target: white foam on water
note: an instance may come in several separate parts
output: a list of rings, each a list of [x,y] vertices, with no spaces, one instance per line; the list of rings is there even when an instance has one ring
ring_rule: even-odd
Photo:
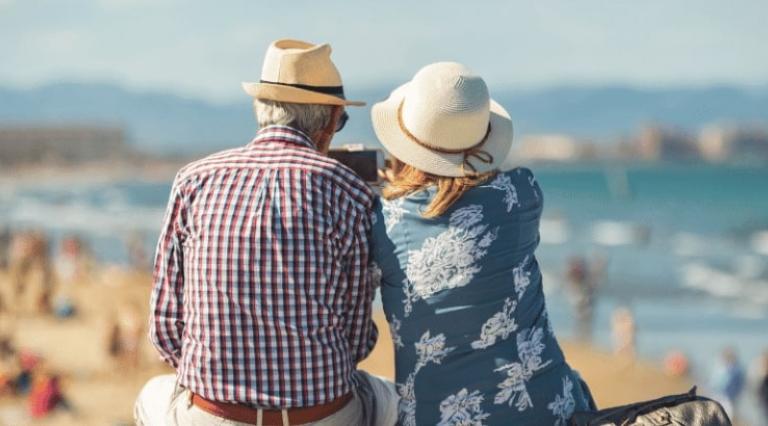
[[[137,230],[155,232],[159,229],[165,209],[161,208],[128,205],[124,196],[115,196],[107,203],[101,206],[97,206],[77,200],[66,203],[54,203],[31,197],[16,197],[12,206],[3,214],[5,221],[15,226],[28,227],[41,227],[51,230],[73,231],[98,236],[109,236],[117,233]]]
[[[724,298],[738,300],[751,305],[768,305],[768,280],[741,276],[737,273],[729,272],[713,267],[700,260],[683,264],[680,269],[681,277],[681,284],[685,287],[702,291],[717,298]]]
[[[757,253],[763,255],[768,256],[768,230],[755,232],[752,236],[751,243],[752,249]]]
[[[644,226],[635,223],[618,221],[598,221],[593,223],[592,230],[592,238],[595,243],[606,246],[621,246],[639,244],[645,241],[648,232]]]

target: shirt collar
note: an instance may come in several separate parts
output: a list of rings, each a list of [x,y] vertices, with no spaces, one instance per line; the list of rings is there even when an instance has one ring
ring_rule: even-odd
[[[295,128],[284,125],[270,125],[259,130],[256,136],[248,146],[253,146],[260,143],[267,142],[280,142],[296,144],[310,148],[316,149],[316,148],[310,137],[305,133]]]

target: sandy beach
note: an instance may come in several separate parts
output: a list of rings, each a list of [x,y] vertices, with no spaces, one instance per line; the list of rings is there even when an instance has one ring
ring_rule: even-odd
[[[0,425],[117,425],[132,424],[132,407],[135,397],[146,380],[155,375],[173,372],[158,360],[149,343],[142,338],[141,358],[137,367],[122,365],[108,357],[106,347],[108,326],[119,310],[137,309],[145,319],[150,289],[150,276],[115,268],[108,268],[100,271],[91,282],[82,283],[71,290],[79,311],[73,319],[62,320],[25,313],[21,313],[12,318],[6,315],[2,317],[4,331],[10,329],[16,348],[30,350],[42,356],[48,369],[61,375],[64,392],[73,408],[71,412],[58,411],[43,420],[32,421],[26,416],[26,401],[20,398],[0,397]],[[651,398],[666,394],[686,391],[692,385],[687,380],[667,377],[656,364],[648,361],[618,358],[600,349],[565,341],[561,342],[571,365],[579,371],[590,385],[600,407],[606,407]],[[380,332],[380,339],[372,355],[361,364],[361,368],[378,375],[393,378],[393,348],[387,325],[382,312],[376,312],[376,319]],[[0,273],[0,287],[7,282],[7,277]]]

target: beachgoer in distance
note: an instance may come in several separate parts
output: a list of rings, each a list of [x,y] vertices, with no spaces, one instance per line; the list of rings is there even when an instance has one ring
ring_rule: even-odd
[[[663,360],[663,369],[666,374],[672,377],[684,377],[690,374],[690,363],[686,354],[679,350],[672,350],[666,354]]]
[[[592,269],[584,257],[578,256],[574,256],[569,259],[567,264],[566,279],[568,286],[571,302],[574,308],[575,320],[575,333],[577,338],[581,340],[588,341],[592,339],[593,320],[597,289],[599,282]]]
[[[145,323],[141,317],[139,309],[131,303],[122,303],[118,306],[114,315],[107,323],[108,327],[107,340],[107,353],[112,360],[115,361],[119,368],[137,368],[140,363],[140,350],[145,331]]]
[[[765,423],[768,424],[768,350],[760,357],[760,371],[758,381],[758,399],[761,410],[765,420]]]
[[[0,226],[0,270],[5,270],[8,266],[8,256],[9,248],[12,237],[11,231],[8,226]]]
[[[383,304],[395,344],[397,388],[400,396],[399,414],[402,425],[564,425],[575,410],[587,410],[592,402],[580,378],[566,363],[546,313],[541,273],[534,253],[538,243],[543,194],[531,171],[527,168],[501,169],[512,143],[512,122],[507,112],[491,98],[484,80],[459,63],[443,62],[424,66],[411,81],[394,90],[387,100],[373,106],[372,119],[377,136],[392,157],[388,182],[374,220],[373,241],[375,265],[373,275],[380,278]]]
[[[64,395],[62,390],[59,376],[47,371],[41,371],[35,374],[30,392],[28,396],[28,409],[30,416],[34,419],[38,419],[48,416],[54,409],[61,408],[67,410],[71,409],[70,405]]]
[[[636,353],[636,323],[632,311],[627,307],[617,307],[613,313],[611,323],[611,329],[614,354],[632,358],[634,358]]]
[[[28,230],[15,233],[10,244],[9,253],[9,263],[10,287],[7,293],[8,299],[6,303],[7,307],[14,311],[31,311],[37,313],[49,313],[51,309],[51,294],[53,287],[53,270],[50,253],[49,240],[42,230]]]
[[[249,145],[220,152],[187,165],[176,175],[156,254],[151,308],[150,339],[164,360],[176,369],[176,376],[152,379],[140,394],[135,409],[138,424],[194,425],[215,424],[392,425],[396,418],[396,396],[392,384],[358,371],[356,365],[370,354],[378,335],[371,316],[374,293],[369,265],[369,236],[374,195],[366,183],[347,167],[326,156],[331,139],[346,123],[345,105],[363,105],[345,99],[339,74],[330,57],[332,47],[291,40],[278,40],[267,49],[260,83],[244,83],[244,90],[253,98],[260,131]],[[168,399],[174,397],[169,408],[157,403]]]
[[[744,369],[739,360],[735,349],[731,347],[727,347],[722,351],[720,361],[713,371],[712,380],[712,387],[722,400],[723,405],[729,416],[733,419],[737,411],[738,402],[746,383],[746,375]]]

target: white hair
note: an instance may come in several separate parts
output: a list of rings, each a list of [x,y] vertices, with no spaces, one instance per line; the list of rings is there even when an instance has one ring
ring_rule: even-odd
[[[294,127],[306,133],[310,136],[320,131],[326,127],[331,119],[334,106],[328,105],[290,103],[266,100],[254,99],[254,108],[259,127],[263,128],[270,125],[286,125]]]

